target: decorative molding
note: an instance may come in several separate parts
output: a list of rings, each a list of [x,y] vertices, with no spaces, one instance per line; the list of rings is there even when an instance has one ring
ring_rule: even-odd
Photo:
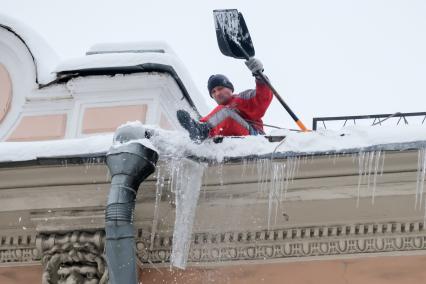
[[[0,236],[0,265],[10,263],[29,263],[36,262],[40,260],[40,256],[39,252],[36,247],[36,237],[35,233],[22,234],[20,231],[20,233],[10,234],[5,234]]]
[[[249,232],[203,233],[194,233],[192,241],[188,262],[199,263],[244,260],[285,259],[292,258],[362,254],[422,250],[426,250],[426,232],[422,222],[410,222],[404,223],[390,222],[388,223],[377,223],[312,227],[306,227],[255,231]],[[149,239],[139,239],[137,243],[137,250],[138,256],[142,262],[153,263],[169,262],[171,252],[172,236],[161,236],[154,239],[154,250],[149,250]]]
[[[379,253],[389,253],[419,251],[426,251],[426,231],[423,221],[414,221],[410,222],[396,222],[322,226],[301,227],[267,230],[216,233],[210,232],[193,234],[188,263],[205,263],[254,260],[303,258],[308,257],[361,255]],[[21,236],[1,236],[0,263],[32,263],[41,260],[45,268],[44,279],[49,279],[54,272],[51,267],[59,260],[71,265],[70,261],[80,262],[91,261],[90,267],[98,266],[97,277],[103,277],[106,270],[106,263],[103,255],[105,238],[103,231],[89,232],[77,232],[40,234],[35,244],[35,235]],[[144,228],[138,228],[136,238],[137,256],[142,263],[167,263],[170,259],[172,247],[172,234],[157,235],[154,239],[153,250],[150,249],[150,233]]]

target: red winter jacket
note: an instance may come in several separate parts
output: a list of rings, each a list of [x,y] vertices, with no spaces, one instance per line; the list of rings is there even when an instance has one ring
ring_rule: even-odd
[[[200,119],[201,122],[208,122],[212,127],[209,136],[242,136],[251,134],[250,127],[254,128],[259,133],[264,133],[262,119],[273,98],[273,94],[269,87],[265,83],[260,80],[256,80],[256,89],[247,90],[239,94],[234,94],[228,103],[224,105],[219,105],[210,113],[206,116]]]

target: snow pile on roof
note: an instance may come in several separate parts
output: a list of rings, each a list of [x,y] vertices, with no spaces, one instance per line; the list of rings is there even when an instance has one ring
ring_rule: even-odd
[[[426,147],[426,127],[412,126],[390,127],[356,127],[348,127],[341,131],[323,130],[312,132],[297,132],[285,130],[274,131],[271,135],[287,136],[282,142],[270,142],[262,136],[249,136],[242,138],[225,138],[222,143],[217,144],[210,140],[208,140],[200,144],[193,143],[185,132],[158,130],[158,134],[153,136],[151,140],[163,156],[191,156],[211,160],[215,160],[219,162],[230,158],[271,156],[280,157],[292,155],[301,155],[322,154],[355,152],[373,150],[402,150]]]
[[[173,51],[169,45],[164,42],[160,41],[148,41],[144,42],[134,42],[112,43],[99,43],[92,46],[86,54],[89,55],[93,54],[108,53],[147,53],[151,52],[172,54],[175,55],[174,51]]]
[[[315,132],[306,132],[279,131],[272,134],[286,135],[286,139],[281,142],[270,142],[262,136],[250,136],[242,138],[225,138],[222,143],[217,144],[210,140],[205,141],[199,144],[193,143],[189,138],[186,132],[180,131],[169,131],[145,126],[138,122],[130,122],[129,127],[146,129],[153,134],[147,147],[156,149],[163,158],[191,157],[220,162],[231,158],[252,157],[270,157],[272,153],[276,158],[292,155],[300,155],[342,153],[373,150],[403,150],[419,148],[426,148],[426,135],[425,126],[373,127],[348,127],[339,131],[323,130]],[[113,134],[93,136],[87,138],[34,142],[0,142],[0,161],[22,161],[45,157],[76,156],[97,153],[106,153],[112,145]]]
[[[66,60],[59,64],[55,70],[56,73],[65,72],[70,72],[84,70],[106,68],[127,67],[131,67],[140,65],[146,63],[157,63],[167,65],[173,65],[173,60],[170,56],[159,53],[154,53],[106,53],[94,54],[76,58]]]
[[[56,78],[56,77],[53,71],[59,61],[59,57],[43,38],[33,30],[16,20],[7,16],[0,14],[0,27],[5,27],[10,30],[17,34],[25,43],[29,49],[33,56],[35,61],[37,73],[37,77],[38,83],[42,84],[46,84],[50,82]]]

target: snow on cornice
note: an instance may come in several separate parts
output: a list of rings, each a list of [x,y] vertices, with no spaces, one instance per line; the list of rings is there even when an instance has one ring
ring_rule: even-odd
[[[270,142],[262,136],[248,136],[223,139],[222,143],[217,144],[210,140],[198,144],[190,141],[187,133],[173,131],[157,130],[158,135],[153,135],[150,140],[162,156],[177,157],[190,157],[200,160],[221,162],[235,160],[255,158],[284,158],[294,156],[348,154],[371,151],[399,151],[426,148],[426,125],[420,126],[378,127],[348,127],[338,131],[328,130],[323,130],[308,132],[297,132],[286,130],[273,131],[270,135],[286,137],[280,142]]]
[[[286,139],[281,142],[270,142],[262,136],[249,136],[242,138],[232,138],[224,139],[222,143],[217,144],[210,140],[198,144],[191,141],[186,132],[164,130],[152,127],[145,127],[139,122],[132,122],[127,125],[133,128],[148,130],[151,134],[150,143],[155,147],[162,158],[181,158],[188,157],[203,161],[220,162],[238,159],[263,158],[283,158],[297,156],[347,154],[371,151],[400,151],[426,148],[426,134],[425,127],[415,126],[385,127],[348,127],[339,131],[324,130],[312,132],[302,132],[280,131],[279,135],[285,135]],[[21,142],[0,142],[0,163],[22,161],[29,161],[41,158],[78,156],[83,157],[92,154],[101,153],[105,154],[113,144],[113,134],[74,139],[68,139],[53,141]]]
[[[36,68],[36,78],[38,84],[46,84],[54,80],[56,77],[53,71],[59,61],[59,57],[56,53],[39,34],[27,26],[17,20],[7,16],[0,14],[0,28],[4,28],[13,33],[19,38],[28,49],[34,61]]]

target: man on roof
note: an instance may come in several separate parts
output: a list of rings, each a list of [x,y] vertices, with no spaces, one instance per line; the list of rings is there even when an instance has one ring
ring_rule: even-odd
[[[252,58],[245,62],[247,66],[255,78],[256,88],[244,91],[238,94],[234,94],[234,88],[232,83],[225,75],[219,74],[210,76],[207,86],[210,96],[215,100],[218,105],[206,116],[197,121],[191,118],[188,112],[182,110],[178,110],[177,117],[180,123],[189,133],[191,139],[195,141],[202,141],[209,137],[222,136],[235,136],[258,135],[264,134],[262,118],[264,115],[272,100],[273,94],[271,90],[263,80],[255,75],[259,72],[263,70],[263,65],[259,59]]]

